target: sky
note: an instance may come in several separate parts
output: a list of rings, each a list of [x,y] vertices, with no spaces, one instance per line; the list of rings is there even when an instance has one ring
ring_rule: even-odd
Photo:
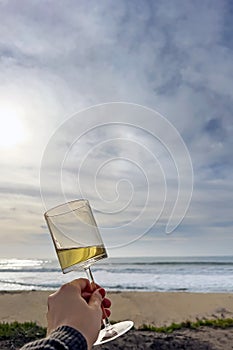
[[[0,240],[0,256],[10,258],[55,258],[54,248],[43,215],[46,210],[67,201],[82,198],[88,198],[110,256],[178,256],[201,255],[232,255],[233,243],[233,157],[233,118],[232,114],[233,92],[233,1],[204,0],[144,1],[34,1],[0,0],[0,197],[1,201]]]

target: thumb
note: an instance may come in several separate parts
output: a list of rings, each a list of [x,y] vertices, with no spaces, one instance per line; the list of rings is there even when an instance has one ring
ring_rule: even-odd
[[[103,297],[100,291],[100,289],[98,289],[94,291],[91,296],[89,300],[89,306],[94,307],[100,308],[103,300]]]

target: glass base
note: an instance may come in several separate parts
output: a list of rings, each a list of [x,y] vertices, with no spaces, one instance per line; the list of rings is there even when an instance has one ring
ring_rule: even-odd
[[[116,323],[112,325],[108,326],[100,331],[97,339],[95,343],[94,342],[94,346],[106,343],[115,339],[122,335],[128,331],[133,327],[134,323],[131,321],[121,321],[123,322]]]

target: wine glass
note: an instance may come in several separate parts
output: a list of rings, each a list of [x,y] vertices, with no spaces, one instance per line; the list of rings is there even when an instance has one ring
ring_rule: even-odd
[[[84,269],[90,282],[95,286],[95,284],[90,267],[97,261],[107,257],[107,252],[103,242],[94,217],[88,200],[83,199],[67,202],[49,210],[44,214],[56,251],[61,268],[64,273],[79,269]],[[111,325],[102,307],[105,317],[104,322],[104,328],[100,330],[98,337],[94,345],[99,345],[114,339],[127,332],[133,325],[133,321],[123,321]]]

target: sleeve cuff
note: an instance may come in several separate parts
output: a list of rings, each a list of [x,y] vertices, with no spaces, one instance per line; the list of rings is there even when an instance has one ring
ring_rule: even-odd
[[[50,340],[55,340],[55,341],[63,343],[69,350],[86,350],[87,348],[87,343],[85,338],[80,332],[73,328],[69,326],[60,326],[50,334]]]

